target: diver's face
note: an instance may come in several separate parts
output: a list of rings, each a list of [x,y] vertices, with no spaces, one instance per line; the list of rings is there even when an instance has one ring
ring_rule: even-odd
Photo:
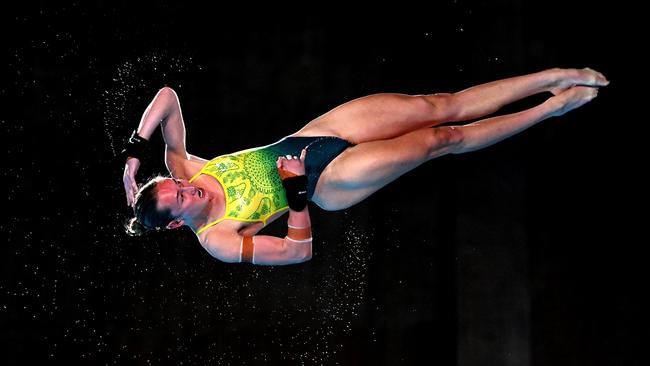
[[[157,183],[158,209],[169,209],[175,218],[190,219],[203,212],[209,201],[209,197],[204,189],[195,185],[191,184],[186,180],[172,178],[168,178]]]

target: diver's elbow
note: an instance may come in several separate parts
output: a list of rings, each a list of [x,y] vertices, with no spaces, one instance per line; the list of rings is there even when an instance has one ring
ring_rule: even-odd
[[[306,262],[311,260],[312,258],[312,247],[311,242],[304,252],[301,262]]]

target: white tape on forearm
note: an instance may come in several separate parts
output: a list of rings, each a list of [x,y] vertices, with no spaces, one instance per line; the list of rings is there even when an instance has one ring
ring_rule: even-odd
[[[312,242],[312,238],[311,237],[306,239],[300,240],[295,239],[291,238],[288,236],[285,237],[285,238],[293,242],[299,243],[303,243]]]
[[[297,229],[303,229],[310,228],[310,226],[303,227],[295,226],[288,224],[287,223],[288,227],[288,228]]]

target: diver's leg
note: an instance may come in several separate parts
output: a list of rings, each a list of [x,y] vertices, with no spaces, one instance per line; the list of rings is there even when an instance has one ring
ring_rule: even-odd
[[[411,170],[430,159],[452,152],[460,146],[462,138],[457,127],[444,127],[439,127],[416,130],[394,138],[367,142],[350,147],[334,159],[320,175],[312,201],[325,210],[338,210],[347,208],[359,202],[405,173]]]
[[[606,79],[599,73],[590,69],[550,69],[541,72],[495,81],[473,87],[453,94],[442,93],[423,95],[389,94],[376,94],[356,99],[341,105],[312,121],[292,136],[310,136],[331,135],[340,137],[356,144],[365,142],[392,138],[427,127],[432,127],[446,122],[468,120],[491,114],[506,104],[540,92],[550,91],[556,94],[565,89],[577,84],[600,86],[607,83]]]
[[[455,111],[452,121],[464,121],[482,117],[493,113],[505,105],[532,95],[544,92],[551,92],[556,95],[565,90],[576,85],[597,86],[604,86],[609,84],[604,75],[589,68],[579,69],[565,69],[555,68],[535,73],[499,80],[472,87],[452,95],[453,110]]]
[[[425,128],[390,139],[362,143],[347,149],[331,162],[321,174],[312,200],[322,208],[328,210],[344,209],[359,202],[405,173],[433,158],[449,153],[462,153],[477,150],[491,145],[526,129],[550,117],[561,115],[586,103],[596,96],[598,88],[584,87],[574,87],[550,98],[545,102],[537,106],[521,112],[486,119],[462,126],[441,126],[433,128]]]

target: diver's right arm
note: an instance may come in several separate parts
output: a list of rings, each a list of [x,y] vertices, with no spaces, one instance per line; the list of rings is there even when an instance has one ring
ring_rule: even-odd
[[[215,258],[228,263],[252,263],[258,265],[284,265],[300,263],[310,260],[312,256],[312,249],[311,230],[307,235],[303,229],[303,236],[292,234],[291,226],[287,235],[283,238],[265,235],[256,235],[251,237],[243,236],[233,231],[220,230],[216,227],[209,231],[205,240],[201,240],[203,247]],[[303,215],[308,215],[307,207]],[[297,237],[291,239],[291,234]]]

